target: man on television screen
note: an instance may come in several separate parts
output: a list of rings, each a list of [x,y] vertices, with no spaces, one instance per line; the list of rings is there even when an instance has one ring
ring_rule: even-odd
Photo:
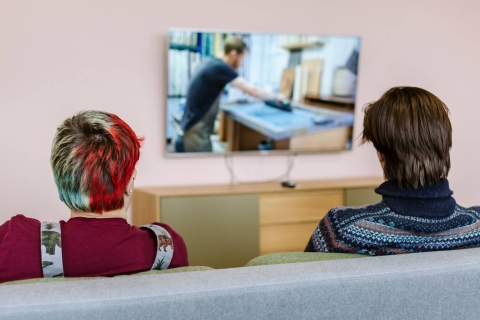
[[[219,109],[219,103],[220,97],[224,89],[227,84],[239,89],[251,96],[264,100],[282,99],[281,95],[268,92],[254,86],[238,75],[236,70],[240,67],[247,52],[247,46],[240,37],[234,36],[225,40],[223,56],[219,59],[217,58],[209,57],[203,60],[193,75],[188,87],[185,110],[181,122],[181,126],[184,133],[182,150],[177,146],[177,152],[212,152],[212,145],[210,137],[214,129],[214,125]]]

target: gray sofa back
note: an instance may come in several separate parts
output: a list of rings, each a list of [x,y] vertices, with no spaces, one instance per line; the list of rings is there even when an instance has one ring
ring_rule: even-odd
[[[361,259],[352,259],[264,266],[170,274],[146,275],[61,282],[7,285],[0,287],[0,318],[11,319],[29,318],[42,319],[164,319],[476,319],[480,318],[480,249],[422,253]]]

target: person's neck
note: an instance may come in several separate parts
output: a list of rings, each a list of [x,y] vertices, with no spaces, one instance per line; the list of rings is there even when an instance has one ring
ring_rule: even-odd
[[[221,60],[233,68],[232,64],[230,60],[227,56],[224,55],[219,58]]]
[[[405,187],[401,189],[395,180],[388,180],[375,189],[376,193],[382,195],[382,202],[386,203],[396,214],[432,219],[443,219],[453,214],[456,206],[456,201],[452,196],[454,192],[450,190],[448,180],[445,179],[438,184],[433,184],[421,186],[415,189]]]
[[[73,210],[71,210],[71,218],[81,217],[88,218],[100,218],[98,219],[107,218],[122,218],[126,220],[127,218],[127,214],[126,210],[123,208],[116,210],[112,211],[104,212],[101,214],[90,212],[84,212]]]

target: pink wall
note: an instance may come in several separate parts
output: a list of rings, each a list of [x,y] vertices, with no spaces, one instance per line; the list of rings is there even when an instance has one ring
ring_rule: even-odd
[[[147,138],[138,168],[137,186],[228,183],[229,177],[222,158],[168,159],[163,158],[163,145],[166,68],[166,33],[168,27],[216,28],[249,31],[361,35],[363,42],[361,56],[358,102],[362,105],[375,99],[390,86],[411,85],[423,87],[437,94],[451,108],[454,133],[450,181],[457,200],[465,205],[479,204],[480,190],[478,164],[480,137],[479,132],[480,44],[478,40],[480,1],[396,1],[246,0],[242,1],[208,0],[167,1],[163,0],[124,1],[114,0],[46,0],[42,1],[0,0],[0,174],[1,202],[0,223],[18,212],[45,220],[68,219],[68,211],[58,199],[49,165],[50,144],[57,125],[65,118],[83,109],[94,108],[116,113],[128,122],[137,133]],[[333,154],[300,156],[292,175],[293,179],[308,179],[381,175],[373,147],[357,147],[351,152]],[[235,166],[238,176],[246,180],[270,179],[283,173],[286,167],[286,157],[257,157],[235,157]],[[355,134],[361,133],[361,111],[358,107]]]

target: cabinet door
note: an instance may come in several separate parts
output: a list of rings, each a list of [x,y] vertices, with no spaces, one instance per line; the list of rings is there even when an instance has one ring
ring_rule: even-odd
[[[265,254],[279,252],[294,252],[303,251],[312,233],[319,222],[332,207],[344,205],[344,193],[342,189],[336,189],[325,191],[302,191],[287,193],[281,193],[265,194],[260,196],[260,254]]]
[[[176,197],[161,199],[161,212],[162,222],[167,223],[184,238],[187,247],[190,265],[197,266],[209,266],[215,268],[227,268],[244,266],[248,262],[259,255],[259,218],[258,214],[259,202],[258,195],[230,195],[224,196]]]

